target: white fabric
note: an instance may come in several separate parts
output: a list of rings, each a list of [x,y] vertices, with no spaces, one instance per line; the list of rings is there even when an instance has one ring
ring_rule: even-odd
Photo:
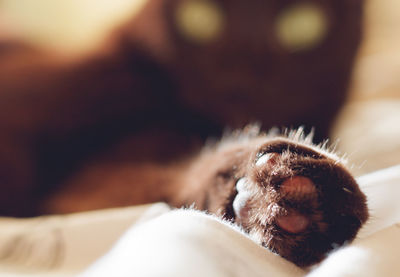
[[[400,165],[357,178],[361,188],[367,195],[371,212],[371,219],[360,232],[355,242],[332,253],[319,265],[308,273],[254,243],[236,228],[213,217],[202,213],[188,210],[169,211],[166,205],[158,204],[61,216],[42,217],[33,219],[16,219],[6,218],[0,219],[0,276],[26,277],[31,276],[79,276],[83,277],[102,276],[283,276],[309,276],[313,277],[332,276],[400,276],[400,264],[397,260],[400,255],[400,226],[395,223],[400,222]]]
[[[394,224],[400,222],[400,165],[399,165],[371,173],[358,178],[356,178],[362,190],[366,195],[368,200],[368,205],[370,212],[370,217],[369,221],[359,233],[358,237],[364,238],[377,231],[381,230]]]
[[[326,259],[313,271],[306,277],[340,277],[344,276],[349,277],[374,277],[379,276],[392,277],[396,277],[400,276],[400,264],[399,260],[400,254],[400,226],[396,224],[371,235],[333,253]]]
[[[276,276],[289,277],[304,276],[303,271],[284,259],[264,249],[256,244],[230,225],[226,224],[215,218],[196,211],[178,210],[161,216],[138,227],[130,229],[107,255],[95,263],[83,276],[87,277],[116,276],[126,277],[135,276],[163,276],[167,277],[184,276],[202,277],[207,276]]]
[[[73,276],[81,272],[107,252],[121,235],[133,224],[137,224],[156,215],[169,210],[165,204],[154,204],[141,206],[72,214],[63,216],[46,216],[28,219],[0,218],[0,276],[50,276],[54,277]]]

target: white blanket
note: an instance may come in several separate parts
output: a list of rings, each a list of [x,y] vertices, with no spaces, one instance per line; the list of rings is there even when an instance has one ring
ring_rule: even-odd
[[[368,195],[371,219],[361,231],[353,243],[330,254],[323,262],[307,272],[252,242],[239,229],[212,216],[189,210],[180,210],[170,211],[166,205],[160,204],[108,210],[61,216],[42,217],[33,219],[0,219],[0,276],[148,276],[320,276],[400,276],[400,264],[397,260],[400,255],[400,214],[400,165],[358,178],[362,190]]]

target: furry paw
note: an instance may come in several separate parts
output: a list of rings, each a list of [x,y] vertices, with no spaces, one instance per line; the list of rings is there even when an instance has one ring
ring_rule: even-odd
[[[323,259],[325,254],[335,247],[352,240],[361,226],[368,219],[368,212],[365,197],[354,180],[335,155],[317,146],[287,138],[268,139],[252,153],[249,160],[244,167],[242,174],[236,183],[236,190],[232,198],[231,219],[241,226],[257,242],[302,267],[311,265]]]

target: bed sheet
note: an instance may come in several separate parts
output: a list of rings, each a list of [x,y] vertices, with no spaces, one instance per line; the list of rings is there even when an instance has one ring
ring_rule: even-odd
[[[361,188],[367,195],[371,218],[362,229],[354,242],[333,252],[320,264],[313,267],[311,271],[305,271],[251,241],[240,229],[215,217],[194,210],[172,210],[165,204],[160,203],[149,205],[106,210],[58,216],[51,216],[27,219],[0,218],[0,276],[28,277],[35,276],[172,276],[330,276],[400,276],[400,265],[397,261],[400,251],[400,204],[398,198],[400,194],[400,165],[357,178]]]

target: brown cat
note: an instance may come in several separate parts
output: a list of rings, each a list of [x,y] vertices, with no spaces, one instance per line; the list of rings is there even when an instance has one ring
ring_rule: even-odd
[[[353,178],[343,165],[344,161],[322,146],[316,146],[311,143],[311,136],[305,137],[301,129],[291,132],[286,136],[260,134],[257,127],[249,126],[242,132],[237,132],[214,145],[206,147],[200,154],[179,163],[166,167],[161,164],[143,164],[139,165],[121,160],[94,161],[83,173],[76,176],[60,191],[46,200],[42,212],[69,212],[109,206],[118,203],[132,204],[136,201],[164,201],[176,207],[193,205],[197,209],[205,210],[232,221],[241,226],[257,242],[300,266],[308,266],[322,260],[327,252],[353,239],[361,226],[368,218],[366,199]]]
[[[318,140],[326,136],[334,116],[344,101],[353,61],[361,36],[362,0],[271,1],[149,0],[139,14],[115,31],[98,51],[76,59],[54,56],[14,42],[0,45],[0,215],[25,216],[46,213],[79,211],[160,201],[165,201],[176,207],[195,203],[197,208],[218,214],[238,223],[263,245],[301,266],[317,262],[335,245],[352,239],[360,226],[367,218],[365,199],[352,178],[334,155],[295,138],[274,138],[249,130],[198,154],[206,138],[220,134],[225,126],[242,127],[246,122],[259,120],[265,129],[275,125],[316,127]],[[303,37],[288,37],[286,31],[304,20],[314,22],[310,29],[302,30]],[[200,13],[203,23],[191,22]]]
[[[31,47],[3,40],[0,47],[0,214],[18,216],[35,215],[38,202],[52,190],[65,183],[70,176],[84,167],[87,162],[127,137],[134,136],[137,143],[132,143],[123,151],[132,152],[129,158],[141,166],[162,160],[174,161],[198,150],[207,137],[220,135],[225,126],[240,128],[249,122],[260,121],[265,129],[276,126],[316,128],[317,141],[325,138],[336,113],[346,98],[346,90],[355,55],[361,36],[362,0],[267,1],[157,0],[149,0],[131,21],[118,28],[98,50],[77,59],[67,59],[38,51]],[[148,152],[150,148],[159,151]]]

